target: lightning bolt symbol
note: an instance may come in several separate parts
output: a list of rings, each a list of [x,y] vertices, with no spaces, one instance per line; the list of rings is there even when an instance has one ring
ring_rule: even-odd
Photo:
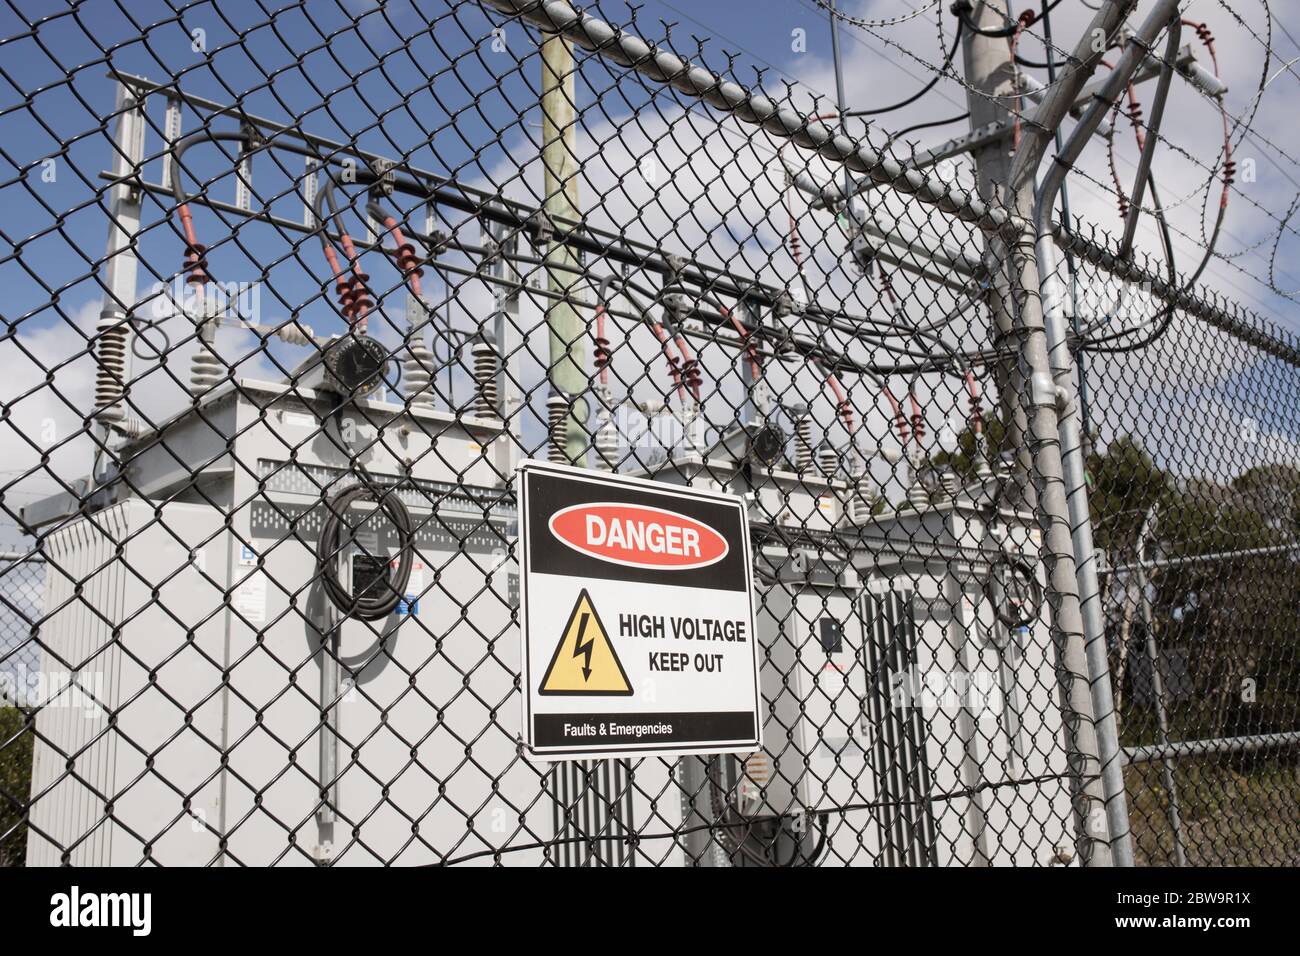
[[[591,672],[590,662],[594,647],[595,638],[584,640],[590,614],[584,611],[581,616],[573,657],[583,656],[584,662],[582,670],[584,677],[584,682],[589,679]]]

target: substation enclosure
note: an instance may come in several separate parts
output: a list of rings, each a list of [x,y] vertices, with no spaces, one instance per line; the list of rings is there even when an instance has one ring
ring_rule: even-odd
[[[32,865],[397,864],[808,866],[1062,862],[1076,844],[1063,720],[1035,518],[1000,501],[1016,480],[988,455],[975,371],[960,368],[974,448],[967,473],[927,460],[925,412],[909,381],[910,416],[860,356],[832,353],[821,334],[842,322],[762,283],[724,286],[700,264],[603,236],[574,268],[591,288],[592,369],[577,368],[582,394],[564,394],[544,368],[530,385],[519,367],[530,336],[551,337],[546,308],[520,316],[533,268],[563,270],[545,212],[366,155],[362,180],[346,180],[328,142],[271,122],[180,136],[181,105],[168,100],[167,186],[141,178],[141,189],[172,199],[184,240],[184,283],[201,292],[214,281],[189,208],[209,201],[185,194],[179,157],[194,145],[238,143],[241,183],[251,181],[251,155],[273,141],[306,168],[290,185],[304,207],[300,235],[321,243],[338,299],[344,332],[320,336],[293,317],[274,328],[192,305],[189,404],[173,417],[146,426],[127,414],[128,350],[154,326],[122,311],[137,298],[131,242],[111,234],[112,282],[98,327],[95,429],[112,456],[96,456],[81,492],[31,509],[49,565],[39,638],[48,670],[91,662],[104,676],[94,718],[57,706],[38,711],[27,858]],[[522,455],[542,448],[553,461],[740,497],[752,562],[762,748],[751,753],[549,762],[529,757],[521,723],[519,519],[512,481]],[[218,327],[313,351],[281,381],[239,376],[217,346]],[[870,447],[839,376],[853,370],[891,403],[899,448]],[[459,329],[418,284],[424,269],[439,274],[447,304],[461,293],[449,276],[485,284],[493,302]],[[670,420],[681,433],[660,459],[637,454],[618,417],[629,409]],[[144,165],[136,108],[157,88],[122,86],[120,143]],[[397,266],[389,294],[406,295],[406,310],[386,309],[361,266],[363,254]],[[670,381],[615,396],[620,362],[641,375],[659,362]],[[834,428],[815,441],[807,378],[833,410]],[[887,500],[872,467],[903,462],[905,496]],[[439,202],[463,214],[474,241],[435,229]],[[345,226],[344,199],[372,240],[359,252]],[[140,215],[122,182],[113,194],[117,216]],[[732,404],[726,390],[743,366],[744,398]],[[701,385],[709,361],[724,370],[711,393]],[[859,267],[869,277],[874,254],[855,244]],[[455,374],[474,391],[469,401],[455,401]],[[234,207],[256,220],[247,187]],[[801,400],[782,403],[768,376]],[[402,394],[384,376],[397,363]]]
[[[878,520],[884,539],[872,555],[857,553],[865,584],[860,598],[866,665],[874,680],[869,694],[875,773],[890,797],[882,809],[880,828],[883,859],[896,865],[951,864],[963,860],[1029,865],[1052,865],[1052,851],[1066,852],[1073,842],[1070,797],[1061,789],[1036,791],[1031,799],[1003,800],[998,789],[1013,781],[1068,774],[1057,678],[1039,551],[1041,535],[1030,515],[1007,508],[977,506],[962,498],[902,512]],[[1011,827],[1043,834],[1039,846],[1004,847],[997,837]],[[955,675],[945,683],[929,679],[936,675]]]
[[[1052,846],[1070,845],[1068,795],[1010,804],[980,785],[1064,773],[1059,706],[1042,607],[1026,607],[1024,624],[999,621],[988,585],[998,566],[1028,568],[1038,590],[1037,532],[1024,515],[951,501],[850,522],[834,480],[772,468],[738,467],[725,446],[676,458],[651,474],[661,480],[726,488],[777,512],[799,534],[852,531],[833,549],[759,543],[757,604],[765,748],[748,756],[641,761],[632,787],[626,761],[534,765],[518,755],[517,565],[507,555],[518,517],[489,464],[494,443],[504,444],[500,422],[362,399],[329,431],[316,433],[330,398],[246,378],[162,427],[166,440],[136,457],[130,484],[151,497],[127,496],[51,538],[47,607],[65,605],[79,579],[83,601],[51,616],[42,638],[62,659],[85,659],[106,647],[105,708],[115,712],[117,733],[66,709],[41,712],[33,787],[41,792],[62,774],[61,753],[79,753],[94,773],[64,776],[35,808],[29,862],[54,865],[70,843],[72,863],[108,865],[138,862],[143,834],[158,834],[147,850],[160,864],[204,864],[220,854],[219,833],[230,856],[251,865],[285,859],[286,832],[322,861],[344,827],[381,858],[434,863],[428,844],[454,851],[474,828],[508,825],[559,837],[685,827],[682,848],[663,855],[667,864],[748,865],[745,839],[758,832],[783,853],[851,865],[940,865],[965,859],[1044,864],[1028,848],[1010,860],[987,841],[1008,827],[1049,829]],[[372,481],[408,484],[402,498],[421,521],[405,607],[385,625],[333,621],[316,566],[324,494],[341,485],[357,448]],[[393,555],[399,546],[388,521],[362,521],[343,579],[363,588],[370,555]],[[198,484],[175,497],[191,460],[212,461]],[[319,781],[337,774],[329,813],[321,814]],[[119,793],[110,821],[97,826],[103,793]],[[593,851],[612,864],[628,857],[617,841]],[[320,648],[333,627],[341,669]],[[926,682],[935,675],[969,675],[969,686]],[[561,842],[557,863],[590,859]],[[539,863],[540,850],[511,854],[510,864]],[[354,671],[358,694],[340,674]],[[621,798],[592,799],[592,789]]]

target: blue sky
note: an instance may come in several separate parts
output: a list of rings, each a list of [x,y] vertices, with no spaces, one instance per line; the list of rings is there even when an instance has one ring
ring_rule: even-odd
[[[407,154],[412,164],[526,197],[536,186],[517,172],[536,160],[535,58],[528,34],[514,23],[505,28],[503,52],[492,48],[491,19],[474,3],[437,2],[320,0],[298,5],[246,0],[188,5],[181,16],[162,0],[87,0],[72,10],[28,0],[0,12],[0,49],[0,201],[3,205],[0,275],[6,319],[22,322],[4,360],[14,390],[40,389],[46,367],[60,366],[60,392],[75,394],[87,381],[84,368],[61,365],[83,348],[101,299],[90,265],[103,251],[106,217],[94,198],[112,154],[102,126],[115,95],[103,52],[117,70],[161,81],[178,74],[186,92],[242,105],[250,112],[285,121],[300,117],[304,129],[388,155]],[[1295,82],[1280,60],[1300,52],[1276,20],[1274,61],[1263,57],[1261,11],[1195,0],[1187,8],[1214,25],[1235,114],[1249,114],[1260,73],[1279,75],[1253,115],[1258,138],[1244,139],[1237,156],[1259,167],[1254,181],[1239,181],[1222,247],[1234,257],[1207,270],[1206,285],[1288,327],[1300,326],[1292,299],[1268,287],[1269,270],[1282,292],[1300,288],[1292,269],[1297,239],[1290,223],[1274,253],[1273,237],[1300,183],[1300,133],[1287,105]],[[828,19],[812,0],[648,2],[637,13],[638,32],[662,40],[670,20],[674,46],[688,54],[706,37],[703,60],[724,67],[730,52],[738,78],[750,83],[763,68],[765,88],[779,94],[789,80],[798,103],[831,105],[834,89]],[[924,83],[953,35],[945,4],[942,39],[931,11],[895,28],[868,30],[842,27],[849,104],[862,109],[899,101]],[[269,321],[285,321],[291,308],[318,298],[329,277],[314,242],[295,252],[274,230],[252,224],[211,254],[217,278],[262,282]],[[1195,191],[1217,150],[1217,113],[1176,83],[1165,133],[1172,144],[1157,157],[1182,264],[1196,260],[1201,198]],[[715,150],[732,148],[679,121],[639,134],[640,117],[660,118],[672,101],[593,63],[584,72],[577,97],[592,125],[617,131],[619,141],[670,131],[679,153],[702,159],[692,135]],[[180,266],[182,244],[167,217],[169,201],[146,201],[140,286],[172,277]],[[1117,228],[1104,149],[1093,146],[1071,185],[1075,211],[1113,231]],[[879,120],[884,132],[963,112],[966,93],[947,78],[920,102]],[[301,168],[258,161],[255,187],[280,216],[301,218],[291,182]],[[187,167],[221,199],[233,193],[228,158],[206,145],[187,156]],[[76,411],[44,392],[24,402],[33,429],[52,413],[74,428]],[[1069,0],[1053,14],[1061,44],[1072,42],[1090,15],[1084,4]],[[909,8],[896,0],[845,2],[855,14],[886,18]],[[234,221],[200,210],[200,239],[229,236]],[[322,331],[337,331],[338,319],[327,304],[314,300],[304,317]],[[396,272],[371,256],[375,288],[395,288]],[[593,145],[593,168],[615,167],[611,142]],[[1118,153],[1120,175],[1130,178],[1137,151],[1125,140]],[[916,134],[916,142],[929,144],[964,128],[962,123]],[[629,7],[610,0],[597,11],[610,20],[628,22]],[[478,291],[459,304],[462,322],[483,305]],[[1157,248],[1145,224],[1138,244],[1150,252]],[[771,230],[750,244],[770,255]],[[1043,46],[1026,39],[1025,56],[1041,58]],[[151,129],[145,153],[156,156],[159,139]],[[761,204],[757,189],[734,204]],[[161,162],[146,167],[146,178],[160,179]],[[41,174],[53,158],[53,182]],[[256,360],[247,371],[268,371]]]
[[[435,80],[433,93],[450,112],[464,108],[503,71],[490,55],[470,55],[469,36],[486,37],[489,22],[474,3],[457,3],[455,19],[443,18],[448,5],[394,0],[382,6],[366,0],[314,0],[308,6],[253,2],[195,3],[178,16],[166,2],[95,0],[79,4],[75,15],[60,15],[56,4],[29,2],[16,4],[32,22],[44,16],[36,37],[4,44],[0,102],[11,109],[35,90],[42,126],[20,107],[0,118],[7,167],[23,167],[58,153],[61,141],[75,141],[65,159],[75,172],[96,172],[108,164],[103,137],[90,135],[113,100],[101,49],[110,49],[114,68],[159,80],[180,73],[187,91],[230,102],[274,73],[274,94],[256,91],[245,100],[249,109],[278,118],[304,113],[304,126],[324,135],[348,138],[374,122],[360,99],[370,97],[385,110],[400,106],[399,89],[423,87],[458,54],[454,73]],[[639,31],[656,40],[665,34],[661,20],[674,21],[672,40],[683,52],[693,52],[696,38],[707,39],[705,61],[720,66],[730,51],[742,81],[763,68],[769,90],[787,81],[833,100],[828,17],[812,0],[712,0],[688,4],[649,0],[637,13]],[[899,27],[866,31],[847,25],[841,29],[851,106],[866,107],[901,99],[931,77],[924,64],[940,60],[940,44],[930,12]],[[1258,160],[1268,192],[1230,222],[1242,247],[1252,250],[1240,263],[1218,269],[1224,291],[1296,328],[1292,303],[1246,275],[1267,276],[1270,245],[1266,240],[1298,186],[1295,166],[1261,145]],[[1194,0],[1188,15],[1199,13],[1216,27],[1227,70],[1236,73],[1231,99],[1244,115],[1259,61],[1249,30],[1252,10],[1232,15],[1224,4]],[[527,101],[520,81],[512,94],[482,97],[481,116],[460,113],[456,133],[483,144],[495,133],[527,133],[509,126]],[[402,110],[386,115],[382,131],[361,132],[361,143],[382,152],[418,140],[440,107],[419,115],[432,99],[426,91],[413,99],[414,119]],[[884,130],[958,114],[966,108],[963,89],[946,79],[918,104],[879,120]],[[1294,135],[1284,118],[1286,91],[1277,84],[1264,103],[1256,125],[1285,151]],[[49,210],[65,212],[86,200],[88,184],[66,174],[39,194]],[[13,222],[38,224],[51,214],[13,187],[2,193],[11,215],[5,234],[11,240],[23,235]],[[44,258],[63,280],[75,274],[65,243],[49,240],[32,245],[27,259]],[[1073,1],[1057,9],[1056,35],[1074,39],[1088,10]],[[410,53],[387,56],[385,72],[368,72],[354,93],[344,71],[368,67],[414,34]],[[846,0],[844,6],[861,16],[892,17],[911,4]],[[93,215],[71,216],[67,234],[78,241],[103,230]],[[1276,285],[1285,292],[1300,287],[1287,273],[1293,236],[1285,234]],[[26,32],[22,16],[0,10],[0,37]],[[244,32],[244,44],[206,59],[206,52],[193,49],[193,30],[203,30],[206,51],[219,50]],[[454,137],[441,137],[437,156],[449,167],[462,159]],[[606,1],[599,12],[624,23],[630,17],[626,3]],[[1274,30],[1278,57],[1300,52],[1281,30]],[[925,145],[962,129],[956,125],[915,135]],[[1088,210],[1083,193],[1101,188],[1084,177],[1075,186],[1078,208]],[[505,35],[513,53],[525,42],[521,28],[512,24]],[[35,288],[9,306],[39,305],[41,292]],[[1025,55],[1041,57],[1042,45],[1026,39]],[[1174,112],[1167,133],[1177,137],[1180,115]],[[1163,165],[1190,165],[1171,152]],[[952,36],[953,18],[944,13],[945,38]],[[1093,180],[1107,182],[1104,166],[1093,170]],[[0,267],[0,278],[12,287],[9,268]],[[1099,202],[1099,220],[1115,229]],[[315,109],[324,93],[331,108]],[[1189,241],[1199,233],[1187,222]]]

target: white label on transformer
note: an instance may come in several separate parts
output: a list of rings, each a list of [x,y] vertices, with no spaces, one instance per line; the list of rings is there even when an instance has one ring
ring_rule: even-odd
[[[281,421],[284,425],[307,428],[316,429],[320,428],[320,422],[315,416],[307,414],[287,411],[281,412]]]
[[[407,588],[407,592],[412,594],[419,595],[425,590],[425,564],[421,559],[417,558],[413,560]]]
[[[702,753],[749,753],[761,748],[762,709],[758,683],[758,643],[754,625],[751,547],[745,503],[737,496],[529,460],[519,471],[522,669],[524,743],[533,755],[552,760]]]
[[[264,572],[258,571],[252,573],[237,586],[233,599],[234,608],[250,623],[262,623],[266,621],[267,581]]]

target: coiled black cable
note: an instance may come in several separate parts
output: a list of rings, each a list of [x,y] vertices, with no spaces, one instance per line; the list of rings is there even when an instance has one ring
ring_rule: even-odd
[[[1027,626],[1037,618],[1044,601],[1043,589],[1038,580],[1035,568],[1028,562],[1017,557],[1005,556],[993,561],[983,583],[984,594],[999,621],[1010,628]],[[1019,596],[1022,603],[1017,605],[1017,595],[1013,593],[1014,584],[1018,581],[1025,589],[1025,593]],[[1006,569],[1006,578],[1001,581],[1003,590],[1000,594],[997,586],[1000,579],[996,570],[1001,567]]]
[[[727,759],[726,755],[712,755],[706,765],[710,797],[710,808],[717,828],[716,837],[731,857],[741,856],[759,867],[792,868],[814,866],[820,858],[828,840],[828,814],[817,814],[816,821],[820,837],[810,853],[804,851],[804,834],[786,829],[787,814],[781,814],[768,820],[777,828],[770,844],[760,850],[751,845],[752,831],[759,821],[744,818],[729,806],[720,777],[722,760]],[[794,843],[790,856],[782,862],[775,859],[777,836],[783,829]],[[739,830],[739,834],[730,831]]]
[[[326,512],[317,547],[320,574],[327,597],[347,616],[363,620],[378,620],[386,617],[396,609],[405,595],[413,563],[414,533],[410,514],[394,487],[381,492],[367,484],[356,483],[326,497],[323,502]],[[397,531],[399,560],[395,573],[392,569],[380,580],[373,583],[358,594],[350,593],[340,579],[337,559],[340,551],[342,531],[346,516],[353,503],[365,500],[374,501],[387,516]]]

